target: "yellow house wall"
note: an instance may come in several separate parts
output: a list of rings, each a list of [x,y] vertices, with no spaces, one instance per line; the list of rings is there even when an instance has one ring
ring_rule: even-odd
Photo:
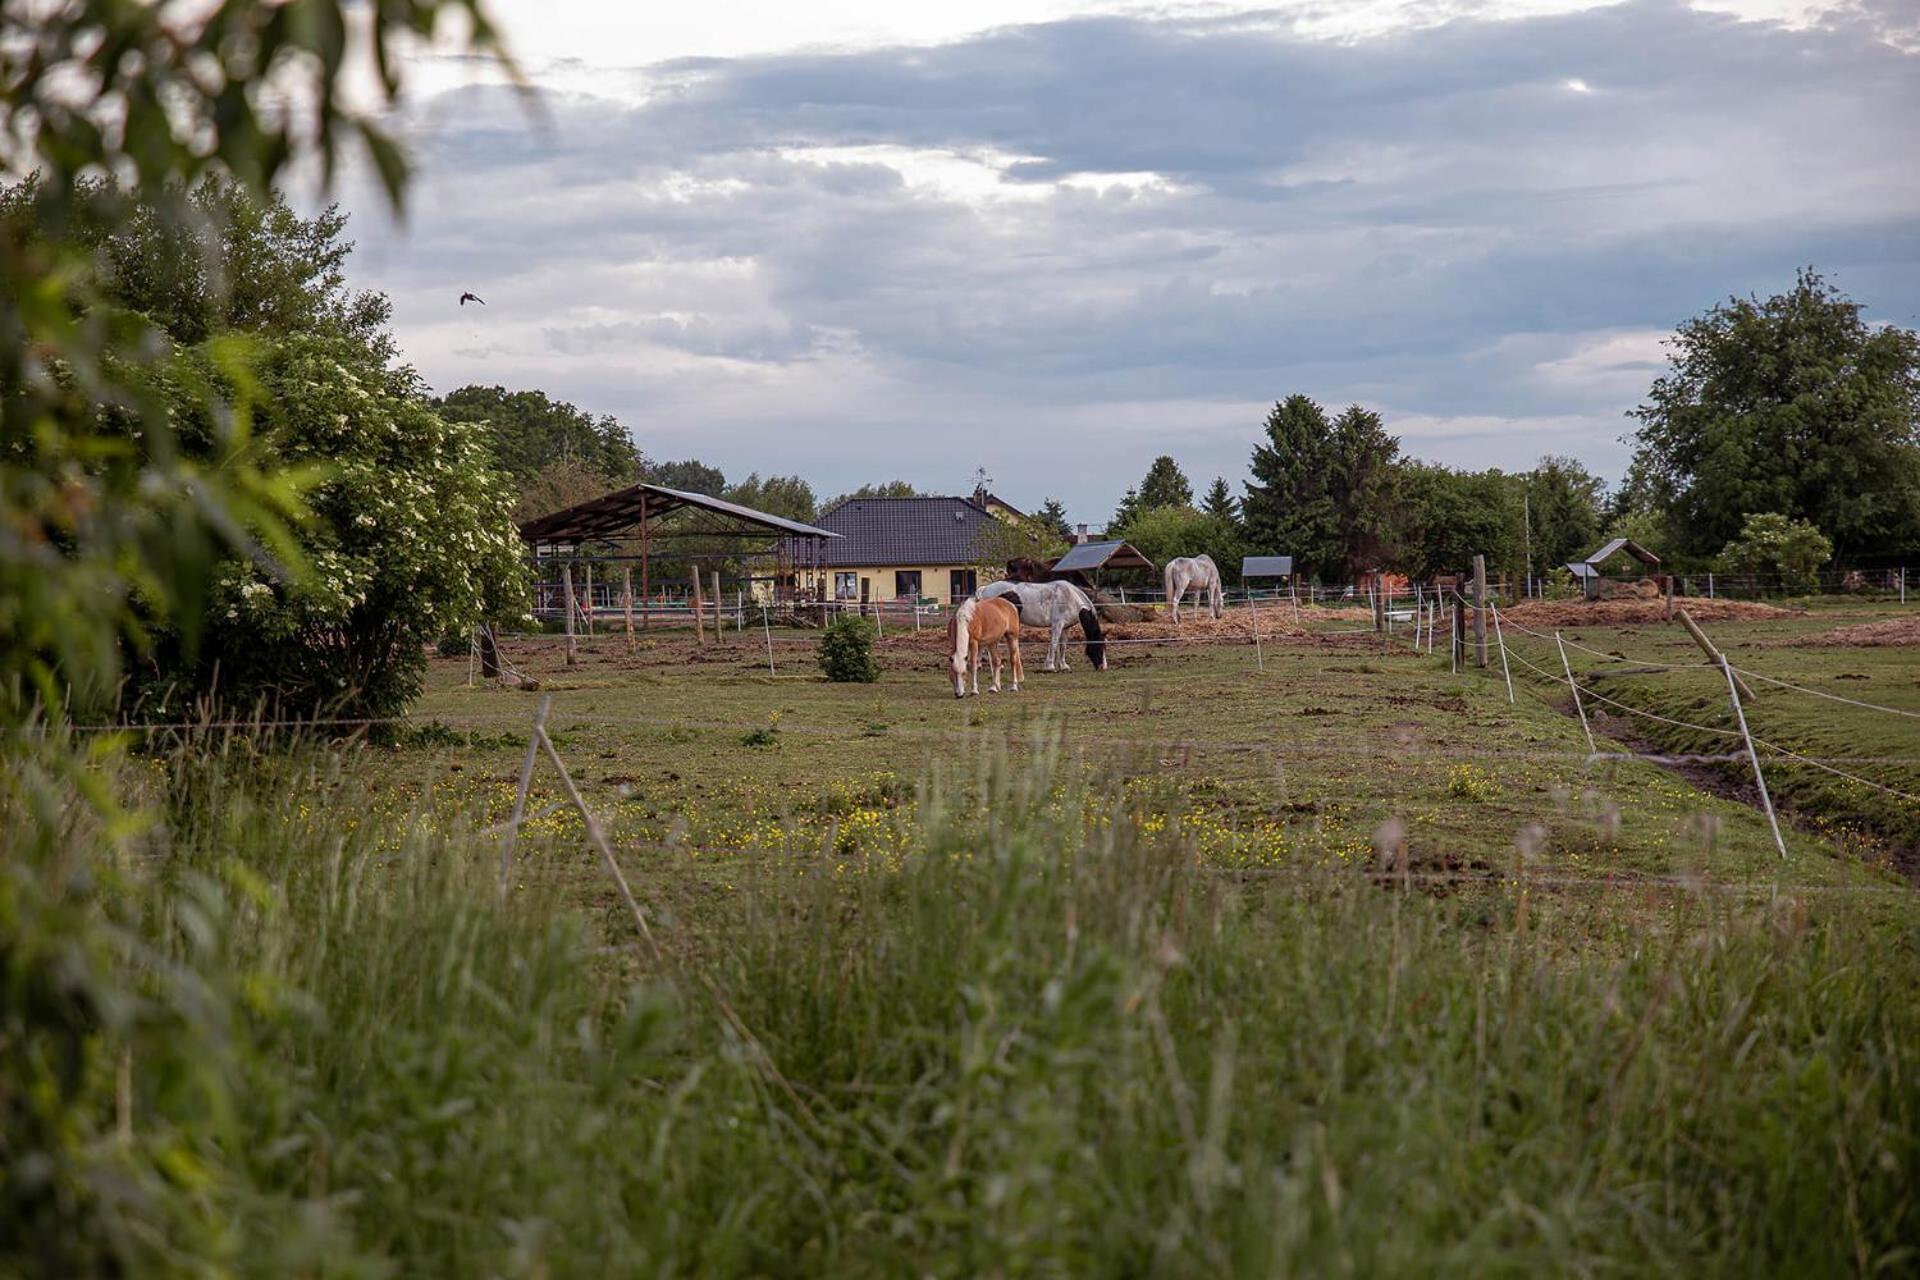
[[[918,571],[921,575],[920,595],[944,602],[950,599],[953,573],[966,570],[969,566],[886,566],[854,568],[844,567],[829,569],[829,589],[837,589],[838,574],[852,573],[857,575],[852,599],[860,599],[859,578],[871,581],[868,600],[885,602],[895,600],[895,573]]]

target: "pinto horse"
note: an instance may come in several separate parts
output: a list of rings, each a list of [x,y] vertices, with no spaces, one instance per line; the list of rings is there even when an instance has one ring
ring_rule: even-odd
[[[971,664],[973,694],[980,694],[978,679],[982,650],[986,650],[991,658],[992,678],[990,692],[1000,692],[1001,658],[994,646],[998,641],[1005,644],[1011,669],[1013,691],[1018,692],[1024,673],[1019,646],[1020,616],[1014,606],[1006,600],[969,598],[950,614],[948,625],[951,670],[956,698],[966,697],[966,674],[969,660]]]
[[[1220,619],[1223,609],[1223,589],[1220,571],[1208,554],[1190,558],[1175,558],[1168,563],[1164,572],[1165,595],[1175,624],[1179,624],[1181,603],[1189,590],[1201,591],[1212,619]]]
[[[1096,610],[1090,598],[1074,584],[1063,581],[1031,583],[1002,580],[981,588],[975,594],[978,599],[1000,598],[1015,604],[1024,625],[1048,628],[1050,635],[1044,670],[1049,671],[1069,669],[1063,635],[1067,628],[1078,622],[1085,638],[1087,658],[1095,670],[1107,669],[1106,646]]]

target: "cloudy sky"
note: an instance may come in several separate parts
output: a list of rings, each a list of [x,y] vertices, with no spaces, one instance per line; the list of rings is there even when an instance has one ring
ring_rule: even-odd
[[[538,107],[463,59],[417,57],[403,127],[422,167],[407,222],[395,226],[361,185],[348,181],[357,284],[391,294],[401,345],[436,389],[473,381],[538,388],[629,425],[648,455],[807,476],[822,494],[894,476],[953,493],[982,466],[1015,503],[1056,495],[1097,525],[1156,453],[1173,453],[1200,487],[1218,473],[1238,484],[1267,406],[1291,392],[1379,409],[1411,454],[1456,465],[1522,467],[1544,452],[1573,454],[1612,479],[1625,467],[1625,416],[1660,366],[1662,334],[1727,294],[1777,290],[1811,262],[1886,321],[1912,326],[1920,309],[1920,19],[1911,0],[1302,0],[1267,9],[994,0],[955,4],[726,2],[659,7],[564,0],[495,0]],[[488,306],[454,305],[471,288]]]

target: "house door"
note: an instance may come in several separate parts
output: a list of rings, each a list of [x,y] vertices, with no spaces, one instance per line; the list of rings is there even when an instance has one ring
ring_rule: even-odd
[[[871,593],[871,579],[864,576],[860,578],[859,598],[860,602],[860,613],[863,617],[867,614]]]
[[[952,604],[957,605],[971,595],[977,590],[977,570],[969,569],[953,569],[950,576],[951,586],[950,591]]]

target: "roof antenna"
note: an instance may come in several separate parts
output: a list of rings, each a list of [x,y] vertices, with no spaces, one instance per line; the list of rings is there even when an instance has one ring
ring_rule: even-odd
[[[976,469],[975,476],[974,496],[976,500],[984,502],[992,482],[992,478],[983,466]]]

